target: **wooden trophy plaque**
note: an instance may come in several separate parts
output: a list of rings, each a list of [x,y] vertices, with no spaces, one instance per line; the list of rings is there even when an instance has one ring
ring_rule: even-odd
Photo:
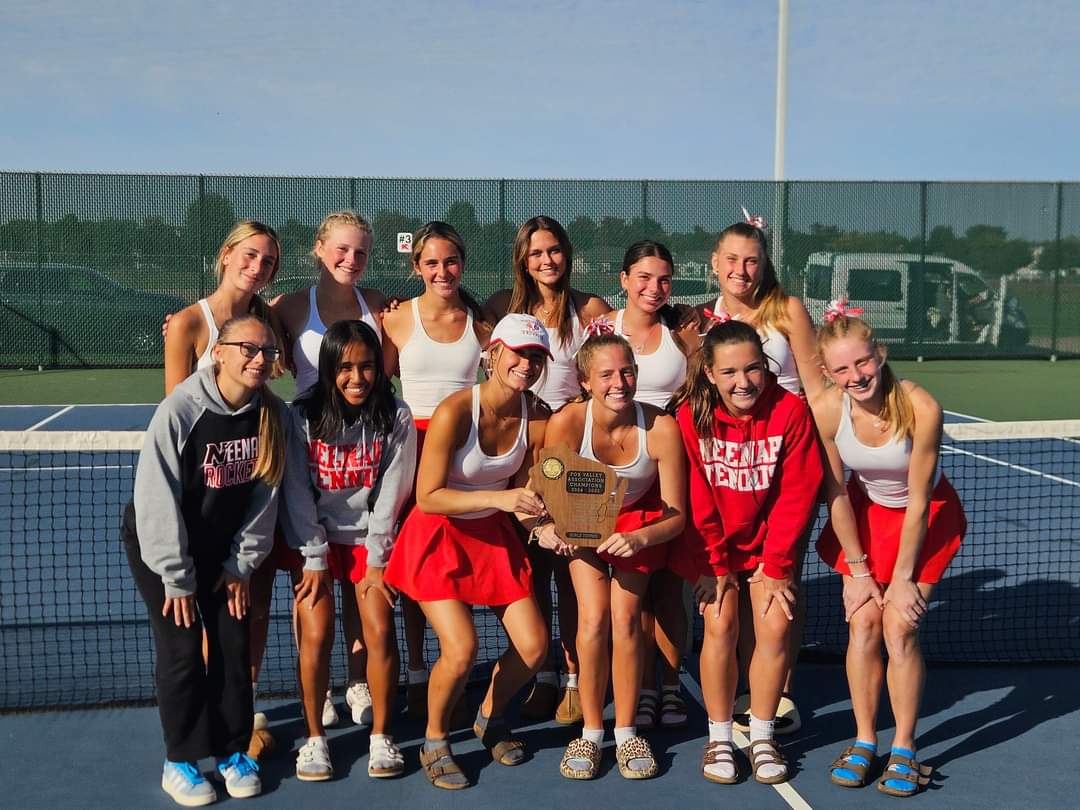
[[[619,479],[612,468],[604,464],[585,458],[563,444],[542,451],[540,461],[530,469],[530,488],[541,495],[548,511],[554,520],[557,535],[566,543],[586,547],[598,547],[613,533],[628,483]]]

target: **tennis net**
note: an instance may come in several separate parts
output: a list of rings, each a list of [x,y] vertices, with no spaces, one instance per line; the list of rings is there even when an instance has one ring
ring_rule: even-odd
[[[142,434],[137,432],[0,432],[0,711],[149,701],[153,699],[153,645],[144,607],[135,590],[119,537],[121,513],[130,498]],[[970,524],[965,542],[936,591],[921,638],[928,660],[985,662],[1080,661],[1080,421],[947,424],[942,453],[942,468],[959,492]],[[807,556],[802,587],[808,609],[803,649],[826,655],[842,655],[847,635],[842,615],[840,579],[821,564],[811,545],[825,520],[821,509]],[[269,642],[259,688],[265,694],[295,692],[294,648],[290,633],[290,589],[286,577],[279,575],[275,588]],[[506,645],[501,629],[489,611],[475,611],[481,643],[480,663],[490,663]],[[332,683],[341,684],[346,676],[341,641],[336,642]],[[427,661],[434,661],[437,647],[429,631]]]

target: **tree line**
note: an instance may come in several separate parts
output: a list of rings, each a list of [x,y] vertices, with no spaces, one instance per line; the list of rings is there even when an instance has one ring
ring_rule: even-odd
[[[41,234],[36,219],[12,219],[0,225],[0,256],[34,257],[39,249],[54,259],[93,265],[96,257],[106,262],[109,269],[194,270],[205,256],[212,260],[218,245],[240,215],[227,197],[212,191],[189,203],[178,226],[153,215],[140,221],[110,217],[83,220],[72,214],[41,223]],[[833,224],[812,224],[806,232],[788,228],[784,234],[784,263],[790,272],[801,270],[810,254],[819,251],[848,252],[924,253],[958,260],[993,278],[1030,265],[1042,270],[1080,267],[1080,237],[1070,236],[1044,244],[1010,236],[1004,227],[986,224],[971,225],[961,235],[948,225],[933,226],[925,241],[885,230],[871,232],[848,230]],[[578,216],[564,223],[578,256],[604,250],[614,260],[626,246],[642,238],[663,241],[679,259],[704,262],[715,245],[718,233],[698,227],[684,232],[669,232],[661,223],[649,217],[624,218]],[[448,207],[444,218],[458,229],[470,250],[470,264],[495,269],[507,264],[517,224],[505,221],[479,222],[473,204],[459,200]],[[397,262],[396,235],[400,232],[415,232],[424,222],[399,211],[379,210],[372,219],[375,241],[373,253],[376,262]],[[274,225],[282,239],[287,258],[294,258],[311,250],[317,224],[290,219]]]

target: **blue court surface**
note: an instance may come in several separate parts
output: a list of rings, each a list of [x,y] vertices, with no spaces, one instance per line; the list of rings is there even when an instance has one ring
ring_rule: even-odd
[[[937,771],[929,789],[908,802],[943,808],[1077,807],[1072,778],[1080,745],[1080,583],[1077,578],[1080,538],[1076,457],[1080,444],[1064,438],[1027,442],[1019,455],[997,443],[944,447],[942,463],[960,493],[970,522],[968,538],[934,597],[922,640],[928,657],[941,662],[980,658],[986,649],[1004,661],[1061,659],[1059,664],[930,663],[919,727],[919,758]],[[874,784],[854,791],[829,784],[828,768],[855,730],[841,657],[845,635],[837,579],[819,566],[804,575],[803,590],[820,626],[798,671],[794,694],[803,716],[803,729],[781,740],[794,775],[786,786],[768,787],[754,783],[745,758],[740,760],[741,782],[730,787],[706,782],[699,771],[706,721],[692,652],[682,679],[692,707],[687,729],[648,734],[660,765],[660,777],[646,782],[624,781],[615,768],[610,717],[601,778],[591,782],[571,782],[558,775],[559,760],[574,731],[553,724],[519,727],[531,758],[516,769],[496,765],[467,729],[451,737],[459,762],[475,787],[455,793],[429,787],[417,761],[423,728],[401,715],[393,731],[406,756],[407,775],[395,781],[366,777],[367,732],[347,724],[330,732],[336,780],[318,784],[300,783],[292,772],[303,729],[295,699],[262,703],[280,750],[263,763],[264,796],[248,801],[259,807],[508,807],[698,807],[724,805],[771,808],[844,808],[902,801],[878,793]],[[4,661],[0,707],[89,704],[126,695],[144,702],[152,693],[152,661],[142,605],[134,598],[116,539],[119,504],[129,495],[133,468],[106,455],[79,464],[18,468],[0,460],[0,488],[20,493],[33,515],[22,521],[0,503],[0,531],[18,551],[0,548],[0,648]],[[13,712],[0,715],[4,807],[175,807],[159,786],[163,748],[156,708],[138,707]],[[33,406],[0,408],[0,431],[142,430],[154,405],[114,406]],[[284,660],[270,693],[291,688],[287,608],[275,611],[277,643]],[[892,738],[886,699],[879,724],[882,755]],[[84,483],[109,481],[110,497],[81,493]],[[57,506],[44,503],[54,491],[71,493]],[[474,686],[468,695],[474,708],[482,692]],[[91,529],[70,527],[77,514]],[[34,662],[19,659],[29,647],[35,651]],[[948,421],[981,421],[954,413]],[[72,531],[85,546],[70,548]],[[46,690],[45,701],[26,697]]]
[[[841,666],[801,665],[795,696],[804,713],[804,729],[785,739],[783,750],[794,772],[789,784],[770,788],[753,782],[746,759],[740,759],[741,783],[728,786],[709,783],[699,773],[706,723],[696,679],[689,673],[683,679],[691,701],[690,725],[684,730],[648,735],[660,765],[660,776],[645,782],[624,781],[615,766],[609,719],[601,777],[591,782],[571,782],[558,775],[560,757],[573,732],[552,724],[520,728],[531,757],[515,769],[494,764],[470,731],[457,732],[450,738],[460,764],[475,786],[456,793],[429,786],[417,762],[423,729],[402,719],[394,730],[407,760],[406,776],[395,780],[373,780],[366,775],[367,732],[352,726],[330,731],[335,780],[316,784],[298,782],[292,769],[303,732],[296,703],[284,703],[268,711],[280,751],[262,764],[265,795],[250,801],[254,806],[292,808],[354,807],[565,808],[687,807],[822,808],[889,806],[897,800],[879,793],[874,786],[846,790],[828,783],[827,767],[849,741],[854,729]],[[936,768],[935,782],[923,793],[908,800],[920,807],[957,808],[1075,807],[1074,771],[1080,722],[1080,700],[1075,667],[931,667],[920,725],[921,758]],[[156,709],[138,708],[9,715],[0,718],[4,743],[4,807],[166,808],[174,805],[158,786],[163,751]],[[882,718],[882,746],[890,740],[888,715]],[[479,690],[470,691],[473,706],[481,699]]]

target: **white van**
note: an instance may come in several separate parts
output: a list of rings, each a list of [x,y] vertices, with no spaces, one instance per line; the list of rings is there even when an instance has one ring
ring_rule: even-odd
[[[816,252],[810,255],[804,273],[803,299],[812,320],[820,325],[829,302],[846,297],[850,307],[862,308],[865,317],[882,340],[889,342],[935,344],[983,344],[1017,347],[1027,344],[1029,333],[1026,318],[1014,299],[1006,299],[1003,278],[1000,292],[993,291],[975,270],[954,259],[913,254]]]

